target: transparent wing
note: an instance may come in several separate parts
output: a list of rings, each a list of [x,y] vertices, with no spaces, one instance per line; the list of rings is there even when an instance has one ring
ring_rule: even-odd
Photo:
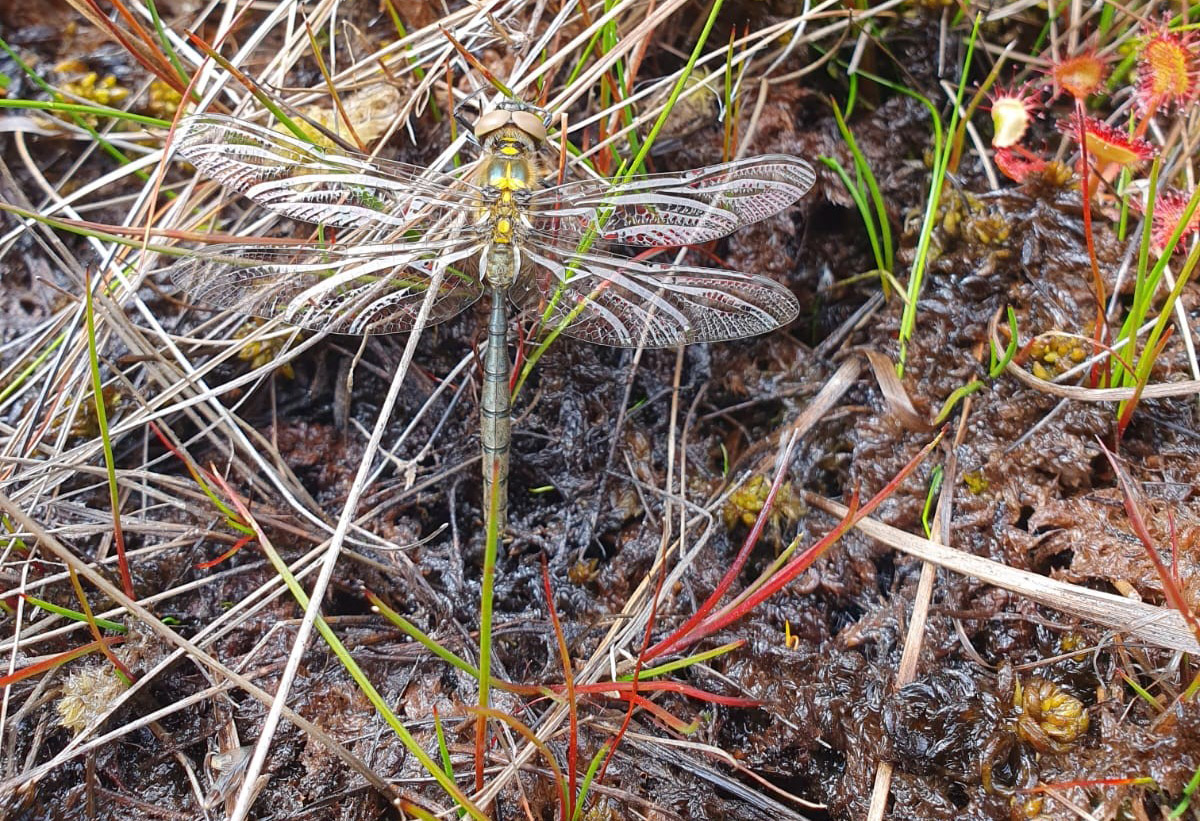
[[[530,201],[532,227],[570,243],[596,238],[617,244],[649,247],[699,244],[720,238],[741,227],[779,213],[802,197],[811,187],[816,177],[812,168],[806,161],[787,155],[764,155],[673,174],[647,175],[616,184],[600,180],[572,182],[534,192]]]
[[[405,229],[435,226],[444,217],[469,215],[480,199],[480,189],[454,176],[431,174],[422,167],[371,158],[365,155],[322,148],[259,126],[221,115],[202,114],[185,117],[176,130],[175,144],[179,155],[193,164],[202,174],[284,216],[307,222],[347,228],[392,227]]]
[[[482,291],[478,276],[478,247],[459,240],[448,240],[435,246],[425,245],[419,251],[406,244],[344,248],[299,247],[291,248],[256,245],[215,245],[172,266],[169,273],[176,284],[200,302],[266,318],[280,317],[289,323],[315,330],[352,334],[384,334],[411,330],[437,269],[444,268],[439,289],[434,293],[429,325],[449,319],[476,301]]]
[[[667,347],[682,343],[721,341],[765,333],[792,321],[798,313],[798,302],[787,288],[763,276],[700,267],[642,262],[595,252],[579,253],[565,249],[546,236],[524,248],[527,269],[510,288],[510,297],[519,308],[542,315],[545,327],[563,326],[564,334],[594,343],[620,347]]]

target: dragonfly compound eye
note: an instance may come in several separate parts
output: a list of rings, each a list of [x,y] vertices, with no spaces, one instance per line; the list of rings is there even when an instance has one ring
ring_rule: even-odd
[[[511,126],[526,134],[538,143],[545,140],[547,136],[547,127],[542,118],[532,111],[522,108],[501,107],[486,113],[481,116],[475,125],[474,132],[477,139],[482,142],[487,136],[504,127]]]
[[[512,119],[513,112],[501,109],[496,109],[480,116],[475,125],[474,132],[477,139],[481,141],[488,135],[510,123]]]
[[[511,120],[514,126],[527,134],[539,143],[547,138],[547,128],[542,119],[533,112],[525,110],[511,112]]]

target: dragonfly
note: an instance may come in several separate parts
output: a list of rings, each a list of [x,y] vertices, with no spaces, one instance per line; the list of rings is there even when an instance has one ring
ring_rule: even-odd
[[[804,159],[782,154],[755,156],[682,172],[641,175],[618,180],[590,179],[551,184],[545,150],[552,119],[542,108],[507,99],[479,117],[473,130],[480,157],[470,166],[451,174],[312,144],[241,119],[205,112],[184,117],[176,129],[175,150],[203,175],[278,215],[330,229],[351,229],[336,240],[283,247],[262,239],[209,246],[171,267],[170,276],[183,291],[207,304],[328,333],[387,334],[414,330],[424,304],[427,324],[442,322],[462,312],[487,292],[491,300],[479,403],[485,511],[491,509],[502,534],[507,523],[511,406],[508,342],[509,305],[570,337],[608,346],[658,348],[735,339],[769,332],[795,319],[799,302],[784,285],[758,274],[630,258],[627,249],[690,246],[719,239],[744,226],[774,216],[798,201],[814,183],[814,170]]]

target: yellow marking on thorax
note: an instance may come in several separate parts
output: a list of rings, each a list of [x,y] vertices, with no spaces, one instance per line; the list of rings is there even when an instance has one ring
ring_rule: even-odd
[[[492,205],[493,229],[493,241],[497,243],[512,243],[513,226],[518,215],[514,192],[528,188],[528,182],[525,168],[512,161],[498,157],[496,161],[502,164],[498,174],[490,179],[491,184],[499,191],[499,199]],[[508,156],[517,156],[520,152],[513,146],[502,146],[498,153]]]

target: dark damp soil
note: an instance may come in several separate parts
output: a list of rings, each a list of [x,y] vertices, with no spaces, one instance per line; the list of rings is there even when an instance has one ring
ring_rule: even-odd
[[[596,789],[588,818],[863,819],[880,761],[894,767],[887,816],[896,819],[959,819],[1160,817],[1176,805],[1200,761],[1200,710],[1192,700],[1171,701],[1197,673],[1190,660],[1116,640],[1110,632],[971,579],[941,571],[914,682],[893,687],[921,564],[853,531],[785,590],[711,641],[744,641],[739,650],[675,674],[677,680],[708,691],[756,700],[758,707],[723,706],[666,692],[658,719],[639,712]],[[772,276],[801,298],[801,319],[785,330],[750,340],[686,348],[675,393],[675,351],[629,352],[562,340],[542,358],[514,407],[510,531],[496,576],[496,675],[526,685],[561,683],[562,668],[543,590],[543,559],[572,658],[588,657],[660,554],[673,398],[687,421],[688,500],[701,505],[745,470],[768,475],[781,435],[844,360],[871,350],[897,361],[902,302],[893,297],[852,328],[845,323],[879,291],[878,280],[838,283],[875,265],[860,220],[837,177],[822,165],[815,188],[798,208],[740,231],[711,249],[725,266]],[[956,457],[952,538],[956,548],[1067,581],[1162,603],[1163,584],[1130,526],[1121,489],[1100,445],[1115,447],[1115,410],[1106,404],[1063,403],[1007,377],[988,379],[988,323],[1008,306],[1016,310],[1024,339],[1052,329],[1090,334],[1095,310],[1077,186],[1049,181],[988,195],[979,163],[969,153],[939,216],[916,332],[905,353],[904,387],[921,417],[931,419],[957,388],[980,378]],[[431,658],[370,610],[366,590],[468,658],[478,625],[483,533],[478,466],[477,383],[436,399],[408,442],[436,441],[411,482],[399,470],[385,470],[361,503],[365,528],[396,544],[417,544],[402,554],[362,546],[338,566],[324,612],[367,675],[430,752],[435,715],[457,720],[476,697],[474,680]],[[197,801],[182,764],[256,740],[267,710],[235,687],[101,746],[0,799],[0,816],[16,819],[195,818]],[[369,340],[347,397],[340,392],[359,340],[331,337],[296,360],[295,375],[243,400],[238,414],[269,441],[332,522],[341,508],[405,339]],[[800,440],[786,474],[794,500],[769,527],[739,582],[751,582],[793,536],[811,545],[836,523],[799,501],[802,490],[838,498],[881,491],[932,435],[897,416],[867,369],[838,405]],[[1145,401],[1120,441],[1120,465],[1138,489],[1149,532],[1168,553],[1187,601],[1198,603],[1196,467],[1200,462],[1195,400]],[[914,252],[928,180],[929,119],[922,105],[871,85],[850,121],[897,231],[901,271]],[[289,704],[414,799],[438,800],[430,780],[319,641],[306,656]],[[275,737],[254,818],[370,819],[395,816],[386,801],[317,741],[285,721]],[[747,152],[851,158],[825,100],[843,81],[818,72],[773,86],[760,111],[740,111]],[[0,12],[0,34],[37,65],[49,66],[70,52],[126,78],[140,77],[137,65],[55,4]],[[0,260],[0,328],[7,341],[52,313],[70,284],[49,248],[25,235]],[[393,441],[482,334],[487,318],[481,306],[426,333],[388,431]],[[260,553],[247,548],[157,612],[190,636],[275,575]],[[281,674],[301,610],[287,597],[268,603],[211,649],[232,667],[252,655],[256,682],[270,691]],[[16,685],[3,755],[5,778],[52,757],[71,741],[32,679]],[[656,638],[687,617],[718,583],[748,529],[734,510],[658,607]],[[884,72],[897,60],[909,85],[936,99],[938,18],[917,10],[866,55],[866,67]],[[205,576],[194,565],[229,546],[187,544],[134,563],[136,589],[149,592]],[[179,662],[105,726],[111,729],[212,686],[196,666]],[[946,462],[945,447],[898,487],[874,515],[888,524],[920,534],[933,465]],[[542,768],[497,799],[496,818],[554,818],[558,792]],[[653,159],[660,171],[720,161],[721,125],[693,129]],[[625,718],[620,702],[583,698],[579,748],[585,764]],[[254,499],[277,549],[290,560],[313,548],[311,536],[271,498]],[[398,159],[428,162],[448,137],[447,126],[418,120],[418,148],[396,142]],[[126,643],[133,672],[147,671],[168,651],[155,636],[136,634]],[[786,3],[732,3],[724,15],[757,26],[790,13]],[[36,137],[29,147],[47,170],[66,167],[73,148]],[[470,770],[471,724],[455,722],[446,741],[460,771]],[[1094,238],[1102,270],[1116,270],[1124,250],[1101,223]],[[9,203],[35,197],[34,182],[10,161],[15,178],[0,183]],[[500,693],[496,707],[532,723],[543,706]],[[1185,371],[1182,349],[1171,344],[1160,359],[1156,380]],[[397,4],[411,30],[432,21],[427,3]],[[665,26],[654,42],[685,50],[695,32]],[[137,468],[143,457],[141,440],[117,444],[122,467]],[[190,326],[176,302],[148,293],[167,320]],[[672,68],[675,57],[651,50],[643,72]],[[375,3],[347,4],[359,24],[375,20]],[[1155,678],[1157,704],[1126,686]],[[43,594],[68,607],[75,599],[65,583]],[[86,261],[85,243],[63,234],[64,250]],[[688,737],[665,725],[667,715],[699,727]],[[500,45],[484,62],[501,69],[513,61]],[[63,639],[39,644],[42,655],[73,648]],[[1199,296],[1191,286],[1182,301],[1194,321]],[[99,156],[80,182],[112,170]],[[191,454],[202,465],[223,460],[216,451]],[[802,50],[791,59],[797,69],[818,55]],[[78,500],[103,514],[106,496]],[[687,740],[681,747],[649,742],[653,736]],[[19,81],[9,96],[35,94]],[[97,543],[72,544],[89,556]],[[6,563],[5,587],[18,577]]]

